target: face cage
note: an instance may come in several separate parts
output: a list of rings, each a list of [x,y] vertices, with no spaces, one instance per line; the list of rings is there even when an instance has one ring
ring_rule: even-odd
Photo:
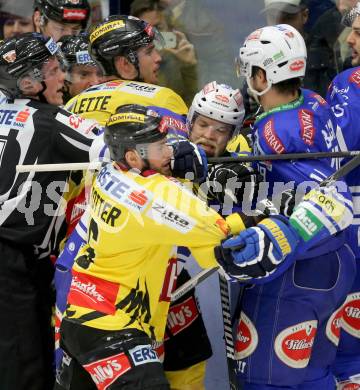
[[[57,51],[56,53],[51,56],[46,60],[40,64],[40,67],[36,66],[18,78],[18,86],[20,81],[23,77],[29,77],[33,80],[41,83],[46,81],[49,78],[45,76],[43,71],[44,67],[49,61],[52,58],[57,58],[59,63],[60,68],[63,72],[67,72],[68,66],[68,64],[63,55],[60,51]]]

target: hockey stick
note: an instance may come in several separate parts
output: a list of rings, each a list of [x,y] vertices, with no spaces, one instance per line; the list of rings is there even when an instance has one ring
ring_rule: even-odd
[[[221,301],[223,320],[224,332],[224,336],[226,351],[227,362],[230,390],[237,390],[237,362],[235,358],[235,352],[233,328],[234,323],[238,319],[240,320],[243,299],[246,285],[241,286],[235,309],[233,319],[231,316],[230,302],[228,284],[226,278],[219,272],[219,278]],[[360,165],[360,155],[358,154],[326,179],[319,183],[319,186],[325,186],[343,177]]]
[[[189,291],[195,287],[197,285],[217,271],[219,267],[215,267],[213,268],[205,269],[198,273],[196,276],[189,280],[177,289],[171,294],[171,301],[175,301],[184,295]]]
[[[237,157],[222,157],[208,158],[208,164],[221,163],[246,162],[267,161],[289,160],[308,159],[333,158],[343,158],[354,157],[360,155],[360,151],[340,151],[338,152],[331,152],[297,153],[280,154],[262,155],[239,156]]]
[[[200,283],[205,280],[215,272],[219,267],[215,267],[213,268],[205,269],[197,275],[188,281],[182,286],[175,290],[171,295],[171,299],[174,300],[173,295],[177,299],[182,296],[191,289],[195,287]],[[319,183],[319,186],[325,186],[332,182],[337,180],[342,177],[346,175],[355,168],[360,165],[360,154],[359,154],[349,161],[326,179]]]
[[[236,372],[237,366],[237,362],[235,359],[235,351],[233,329],[233,322],[231,317],[230,302],[228,283],[226,279],[223,275],[219,273],[219,284],[220,290],[221,306],[223,318],[224,337],[226,353],[227,365],[230,390],[237,390],[237,377]]]
[[[360,154],[360,151],[347,151],[345,152],[327,152],[305,153],[278,154],[270,155],[227,157],[215,157],[207,159],[209,164],[226,163],[242,162],[265,161],[290,160],[305,159],[332,158],[344,158],[356,156]],[[53,164],[16,165],[16,172],[28,172],[33,171],[37,172],[58,171],[84,170],[89,169],[98,169],[102,166],[100,162],[93,162],[89,163],[86,162],[82,163],[75,163]]]

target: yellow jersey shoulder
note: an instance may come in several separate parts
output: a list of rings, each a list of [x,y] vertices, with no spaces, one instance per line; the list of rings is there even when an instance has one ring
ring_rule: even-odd
[[[109,116],[113,114],[119,106],[127,104],[138,104],[146,106],[153,106],[162,107],[181,115],[187,115],[187,108],[182,98],[171,89],[151,84],[136,81],[114,80],[91,87],[81,93],[70,100],[65,106],[66,109],[87,118],[92,118],[97,120],[102,126],[108,120]]]

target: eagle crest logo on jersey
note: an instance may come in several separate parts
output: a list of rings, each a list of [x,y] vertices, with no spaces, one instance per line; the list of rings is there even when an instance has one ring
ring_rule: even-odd
[[[326,328],[326,334],[329,339],[329,340],[333,342],[335,346],[338,346],[340,337],[340,333],[342,325],[343,313],[343,307],[341,307],[332,314],[327,323]]]
[[[276,354],[280,360],[288,366],[294,368],[305,368],[308,364],[311,354],[312,348],[317,330],[317,321],[315,320],[303,322],[287,328],[280,332],[275,339],[274,347]]]
[[[244,312],[241,312],[240,320],[237,329],[237,334],[235,344],[235,356],[236,360],[244,359],[252,354],[255,350],[258,344],[258,334],[256,329],[254,325],[251,321],[245,314]]]
[[[342,326],[344,330],[356,338],[360,338],[360,292],[355,292],[348,295],[343,308],[344,312],[343,313],[343,321]]]

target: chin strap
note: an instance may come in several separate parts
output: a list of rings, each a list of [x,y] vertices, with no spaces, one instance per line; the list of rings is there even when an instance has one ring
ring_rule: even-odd
[[[268,85],[267,86],[264,90],[260,92],[254,89],[252,86],[250,77],[248,77],[246,78],[248,87],[249,94],[255,99],[256,103],[260,105],[259,97],[263,95],[268,92],[271,88],[272,87],[272,83],[268,80],[267,81]]]
[[[48,103],[47,99],[46,98],[44,95],[44,93],[47,88],[47,86],[45,82],[43,81],[41,81],[41,84],[43,88],[40,92],[37,93],[37,97],[38,96],[40,101],[44,103]]]

